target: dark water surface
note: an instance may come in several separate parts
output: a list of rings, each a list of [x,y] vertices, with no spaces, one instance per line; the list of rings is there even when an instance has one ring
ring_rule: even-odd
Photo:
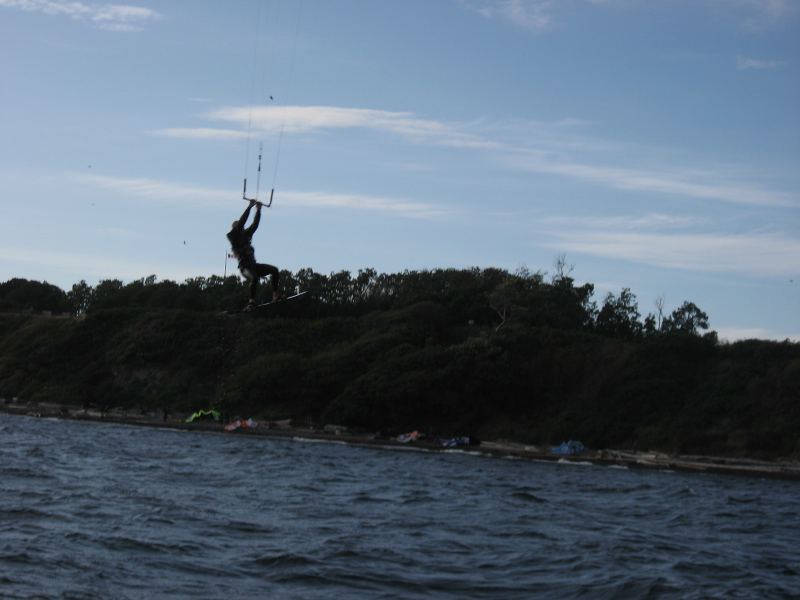
[[[407,452],[255,437],[140,428],[0,415],[0,597],[5,598],[527,598],[800,598],[800,484],[795,482],[529,462],[458,454]]]

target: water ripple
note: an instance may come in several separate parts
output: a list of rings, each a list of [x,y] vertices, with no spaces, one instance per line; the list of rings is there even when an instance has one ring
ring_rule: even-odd
[[[70,422],[0,415],[0,596],[11,598],[218,598],[222,597],[321,598],[795,598],[800,587],[800,513],[797,483],[704,475],[669,473],[477,457],[466,453],[399,452],[335,444],[136,428],[107,424]]]

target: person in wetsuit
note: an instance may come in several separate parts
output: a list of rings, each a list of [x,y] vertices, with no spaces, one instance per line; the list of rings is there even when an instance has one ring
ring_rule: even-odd
[[[278,291],[279,271],[275,266],[256,262],[252,242],[252,237],[259,225],[262,205],[258,202],[253,199],[238,220],[232,223],[231,230],[227,233],[234,255],[238,261],[238,267],[243,276],[250,282],[249,290],[250,296],[247,309],[252,308],[256,303],[256,294],[259,280],[269,275],[271,279],[272,297],[273,302],[280,299],[281,295]],[[249,227],[245,227],[251,210],[255,204],[257,208],[253,221]]]

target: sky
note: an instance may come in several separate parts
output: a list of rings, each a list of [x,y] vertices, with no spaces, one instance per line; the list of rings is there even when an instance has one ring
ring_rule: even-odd
[[[629,287],[645,316],[661,301],[667,314],[688,300],[707,312],[722,340],[800,338],[800,0],[147,0],[118,4],[55,0],[0,0],[0,282],[16,277],[50,282],[68,291],[76,282],[119,278],[126,283],[153,274],[161,280],[236,273],[224,235],[245,207],[242,188],[264,200],[276,190],[254,239],[257,259],[293,271],[308,267],[318,272],[488,267],[552,274],[561,256],[578,283],[594,283],[596,303]]]

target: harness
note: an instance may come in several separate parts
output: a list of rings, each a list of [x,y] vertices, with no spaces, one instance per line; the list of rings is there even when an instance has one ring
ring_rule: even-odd
[[[250,241],[250,237],[241,229],[232,229],[227,235],[231,245],[233,253],[238,261],[239,269],[243,271],[255,263],[255,258],[254,249]]]

